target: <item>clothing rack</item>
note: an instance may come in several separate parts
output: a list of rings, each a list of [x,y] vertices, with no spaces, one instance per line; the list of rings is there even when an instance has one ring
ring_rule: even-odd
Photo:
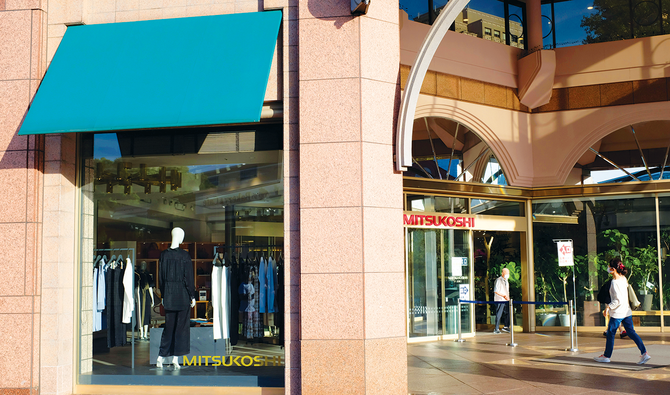
[[[131,367],[134,371],[135,365],[135,351],[134,347],[135,339],[135,328],[136,324],[135,319],[135,311],[131,316],[131,327],[132,331],[131,342]],[[132,251],[132,259],[130,255],[127,257],[134,261],[136,258],[135,252],[135,248],[127,248],[109,248],[93,249],[95,256],[97,252],[107,251],[105,252],[120,251]],[[135,280],[135,275],[131,276],[132,280],[132,284],[133,294],[134,296]],[[133,307],[135,304],[133,301]]]

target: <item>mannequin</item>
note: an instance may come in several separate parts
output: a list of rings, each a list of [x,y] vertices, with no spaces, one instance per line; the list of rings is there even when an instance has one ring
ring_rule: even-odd
[[[193,266],[189,253],[178,247],[184,241],[184,231],[177,227],[172,230],[172,242],[170,248],[162,252],[159,261],[159,283],[165,309],[166,324],[160,342],[159,354],[156,364],[158,368],[162,368],[164,361],[172,364],[175,370],[180,369],[177,357],[190,354],[190,308],[195,307],[195,292]]]

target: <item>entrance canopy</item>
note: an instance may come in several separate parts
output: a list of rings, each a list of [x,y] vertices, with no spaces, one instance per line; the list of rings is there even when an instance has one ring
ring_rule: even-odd
[[[19,131],[19,135],[140,129],[259,122],[282,14],[278,11],[79,26],[68,28]]]

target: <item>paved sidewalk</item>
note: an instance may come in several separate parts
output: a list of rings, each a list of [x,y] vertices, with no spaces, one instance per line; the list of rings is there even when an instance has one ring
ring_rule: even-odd
[[[409,393],[414,394],[521,394],[525,395],[550,394],[670,394],[670,367],[666,367],[639,371],[626,371],[597,367],[566,365],[533,361],[538,358],[573,354],[563,350],[569,347],[569,335],[565,333],[539,333],[533,334],[515,333],[515,341],[520,345],[515,348],[505,346],[510,340],[509,335],[497,335],[479,332],[477,336],[462,343],[447,341],[412,344],[408,345],[408,365]],[[579,353],[590,353],[604,350],[605,340],[601,333],[582,333],[579,337]],[[670,344],[670,333],[639,333],[646,345],[657,344]],[[617,349],[636,347],[630,339],[621,339],[617,336],[612,360],[617,362]]]

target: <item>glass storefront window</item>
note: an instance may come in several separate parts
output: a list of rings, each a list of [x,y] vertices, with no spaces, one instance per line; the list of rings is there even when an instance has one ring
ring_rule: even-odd
[[[634,312],[634,322],[640,326],[660,326],[660,316],[653,313],[659,310],[657,237],[655,200],[652,196],[599,197],[535,201],[533,205],[534,213],[533,229],[534,237],[536,301],[566,301],[573,298],[572,268],[559,268],[555,239],[569,239],[573,240],[577,319],[580,326],[605,326],[605,321],[601,314],[602,308],[596,299],[599,288],[609,278],[606,270],[609,260],[616,256],[620,256],[629,271],[629,281],[643,305],[639,312]],[[548,305],[537,309],[537,325],[557,325],[556,315],[565,313],[563,308],[554,308]],[[551,215],[544,214],[551,208]]]
[[[461,198],[448,197],[424,195],[407,195],[406,200],[406,211],[430,212],[445,213],[468,213],[467,199]]]
[[[283,277],[283,209],[282,126],[269,124],[235,127],[86,134],[81,135],[81,254],[79,384],[124,384],[196,386],[249,386],[280,387],[284,386]],[[161,368],[156,366],[162,339],[168,314],[162,299],[168,300],[178,293],[195,297],[195,307],[180,311],[186,329],[176,332]],[[179,283],[179,289],[162,283],[168,263],[160,257],[170,246],[172,229],[182,228],[185,234],[182,244],[186,280]],[[181,369],[177,370],[170,355],[177,355]]]
[[[407,228],[408,280],[408,321],[410,338],[458,334],[458,298],[462,286],[470,287],[470,277],[471,259],[469,237],[469,231],[455,230],[432,230]],[[471,320],[471,305],[464,303],[461,307],[461,333],[472,333]]]
[[[670,314],[668,314],[670,306],[670,269],[668,266],[670,255],[670,194],[663,194],[659,196],[659,211],[661,239],[661,251],[662,275],[661,277],[662,293],[661,297],[663,301],[664,319],[664,326],[670,326]]]
[[[486,215],[509,216],[525,216],[524,203],[522,202],[478,199],[470,199],[470,210],[471,214]]]

